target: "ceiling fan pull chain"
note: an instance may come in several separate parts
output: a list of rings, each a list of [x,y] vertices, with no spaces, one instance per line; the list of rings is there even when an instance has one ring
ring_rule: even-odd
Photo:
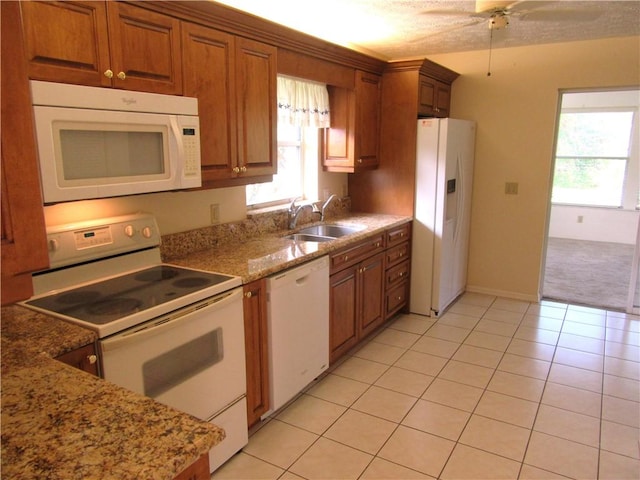
[[[489,52],[489,56],[488,67],[487,76],[491,76],[491,63],[492,45],[493,29],[490,29],[490,39]]]

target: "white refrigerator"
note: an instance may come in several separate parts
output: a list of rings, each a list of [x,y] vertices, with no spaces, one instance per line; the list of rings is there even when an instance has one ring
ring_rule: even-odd
[[[430,316],[439,316],[465,290],[466,286],[475,136],[475,122],[465,120],[428,118],[418,120],[417,133],[415,214],[413,225],[410,307],[410,312]]]

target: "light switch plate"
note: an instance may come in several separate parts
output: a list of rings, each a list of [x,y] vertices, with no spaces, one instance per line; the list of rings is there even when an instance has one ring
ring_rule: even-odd
[[[518,193],[518,183],[516,182],[506,182],[505,185],[505,194],[512,195],[517,195]]]

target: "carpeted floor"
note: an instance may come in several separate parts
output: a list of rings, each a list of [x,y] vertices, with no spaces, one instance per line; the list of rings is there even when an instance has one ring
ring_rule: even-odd
[[[568,303],[575,303],[617,310],[625,310],[626,306],[634,246],[616,243],[585,241],[569,239],[549,238],[543,288],[543,297]]]

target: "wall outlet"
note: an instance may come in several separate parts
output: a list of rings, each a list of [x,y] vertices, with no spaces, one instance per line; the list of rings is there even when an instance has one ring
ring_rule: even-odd
[[[505,185],[505,194],[512,195],[517,195],[518,193],[518,183],[516,182],[506,182]]]
[[[216,224],[220,223],[220,209],[219,204],[211,204],[210,207],[210,218],[211,224]]]

